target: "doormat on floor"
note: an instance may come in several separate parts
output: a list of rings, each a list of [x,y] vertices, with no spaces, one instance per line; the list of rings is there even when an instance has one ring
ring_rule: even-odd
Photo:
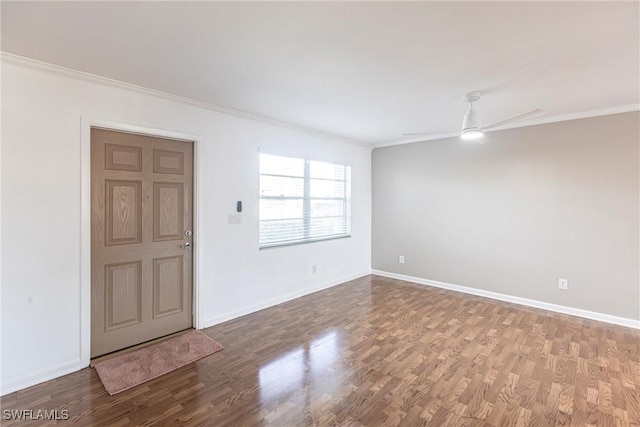
[[[191,331],[178,336],[98,363],[94,366],[107,392],[111,395],[121,392],[184,366],[223,349],[223,346],[200,331]]]

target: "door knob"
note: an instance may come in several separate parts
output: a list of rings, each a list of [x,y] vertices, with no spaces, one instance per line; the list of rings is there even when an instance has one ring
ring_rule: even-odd
[[[183,249],[189,250],[193,247],[192,246],[190,242],[186,242],[185,244],[178,246]]]

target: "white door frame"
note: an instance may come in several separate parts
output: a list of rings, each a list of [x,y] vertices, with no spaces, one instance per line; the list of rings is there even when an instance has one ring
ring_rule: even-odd
[[[91,127],[97,127],[110,130],[142,134],[150,136],[188,141],[194,143],[193,176],[193,239],[194,243],[193,256],[193,306],[193,327],[200,330],[203,326],[199,294],[198,265],[199,251],[198,202],[200,194],[198,183],[198,147],[203,138],[198,135],[108,121],[81,116],[81,192],[80,269],[80,358],[82,367],[88,367],[90,362],[91,322],[91,166]]]

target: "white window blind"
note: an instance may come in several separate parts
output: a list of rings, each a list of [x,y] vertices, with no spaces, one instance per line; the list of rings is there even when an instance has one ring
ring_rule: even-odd
[[[351,229],[351,173],[350,166],[279,156],[260,153],[260,247],[267,247],[349,236]]]

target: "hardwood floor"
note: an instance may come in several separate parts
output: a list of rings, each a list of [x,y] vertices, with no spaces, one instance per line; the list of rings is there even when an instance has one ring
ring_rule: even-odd
[[[70,420],[57,423],[104,426],[163,425],[180,426],[267,425],[278,426],[505,426],[509,425],[554,426],[640,426],[640,331],[375,276],[369,276],[204,330],[210,336],[225,346],[223,351],[164,376],[114,396],[108,396],[93,369],[87,369],[1,398],[2,411],[17,409],[68,410]],[[20,422],[3,420],[2,425],[51,425],[47,421]]]

